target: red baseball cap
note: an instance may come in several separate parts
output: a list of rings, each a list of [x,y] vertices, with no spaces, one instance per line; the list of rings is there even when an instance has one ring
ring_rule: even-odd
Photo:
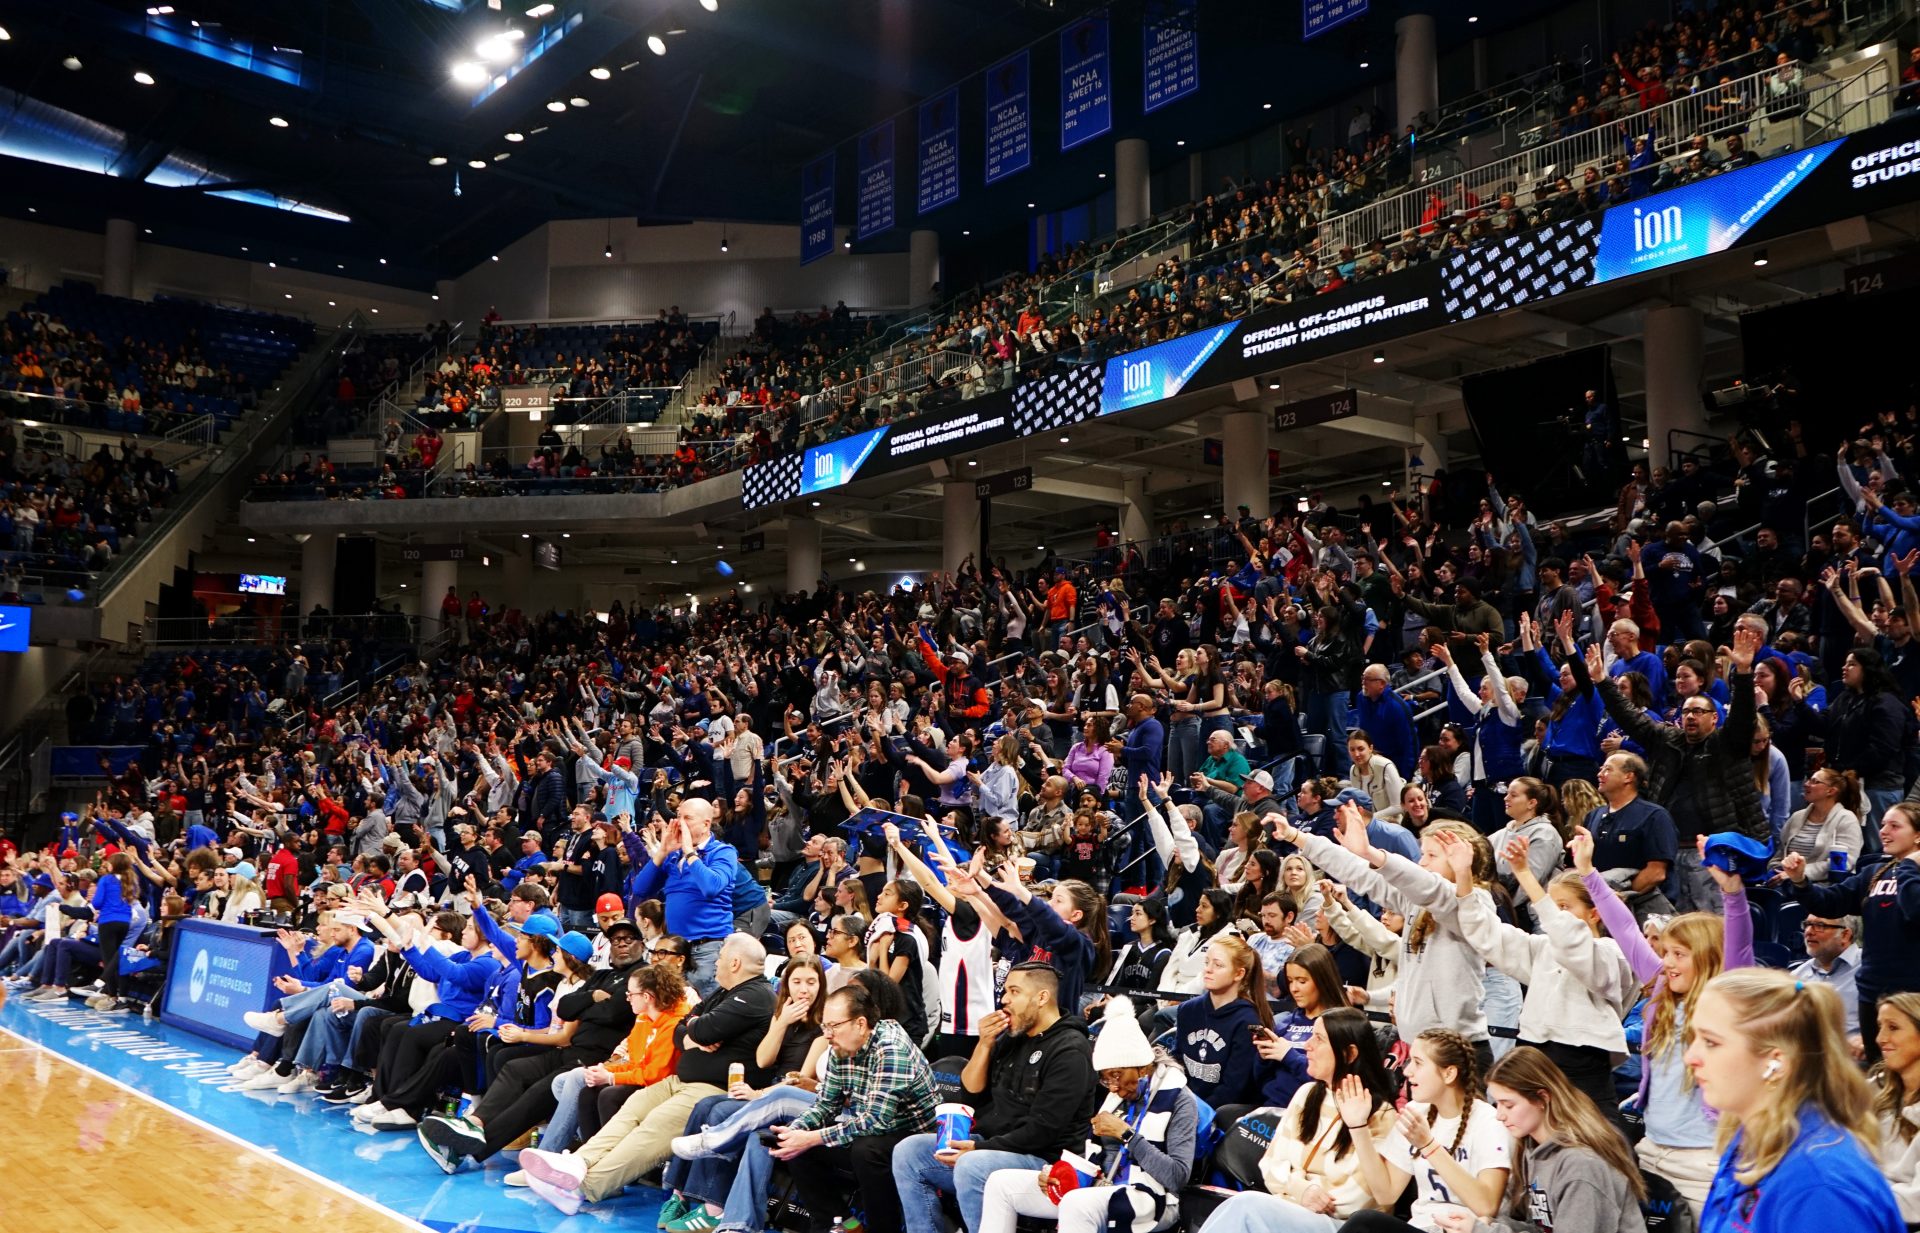
[[[597,901],[594,909],[596,914],[615,913],[625,914],[625,904],[619,895],[610,892],[601,895]]]
[[[615,765],[624,769],[631,769],[631,758],[625,755],[616,757],[613,761]]]

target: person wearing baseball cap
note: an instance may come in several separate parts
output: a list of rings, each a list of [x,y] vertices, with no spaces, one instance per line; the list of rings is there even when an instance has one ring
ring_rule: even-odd
[[[1206,790],[1203,811],[1203,829],[1209,834],[1227,835],[1230,821],[1241,812],[1250,812],[1264,820],[1269,815],[1279,815],[1283,811],[1281,802],[1274,792],[1274,781],[1268,770],[1260,769],[1249,773],[1241,784],[1238,794],[1211,787]]]
[[[535,829],[528,829],[521,834],[521,854],[512,867],[500,880],[502,889],[511,891],[527,876],[545,862],[546,858],[542,833]]]

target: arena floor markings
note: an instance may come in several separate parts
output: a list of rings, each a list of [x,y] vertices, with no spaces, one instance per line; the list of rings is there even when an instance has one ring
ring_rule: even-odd
[[[262,1213],[297,1211],[337,1233],[579,1233],[606,1228],[651,1229],[664,1194],[644,1186],[567,1218],[527,1190],[506,1188],[500,1181],[513,1167],[510,1154],[447,1177],[426,1156],[412,1132],[362,1130],[352,1125],[345,1107],[327,1106],[312,1096],[226,1091],[224,1069],[239,1057],[232,1050],[157,1021],[91,1014],[79,1003],[27,1003],[15,996],[0,1008],[0,1108],[23,1110],[62,1179],[60,1185],[15,1190],[10,1203],[26,1202],[24,1227],[125,1228],[137,1222],[160,1233],[258,1233]]]

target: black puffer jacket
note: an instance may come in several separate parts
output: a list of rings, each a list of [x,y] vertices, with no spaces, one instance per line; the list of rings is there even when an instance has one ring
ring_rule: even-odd
[[[1625,699],[1611,677],[1596,683],[1607,712],[1623,733],[1646,749],[1650,775],[1643,794],[1663,806],[1671,802],[1682,776],[1695,776],[1701,810],[1709,820],[1707,833],[1736,831],[1768,843],[1772,832],[1754,782],[1750,750],[1756,715],[1753,693],[1753,678],[1750,671],[1733,673],[1727,682],[1731,700],[1726,721],[1706,740],[1689,741],[1678,727],[1653,721]]]

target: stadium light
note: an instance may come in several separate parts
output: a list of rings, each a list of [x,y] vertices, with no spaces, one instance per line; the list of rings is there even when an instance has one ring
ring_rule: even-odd
[[[566,111],[566,104],[562,101],[556,98],[549,101],[546,105],[546,109],[555,113],[560,113]]]
[[[133,80],[138,84],[145,86],[151,86],[155,84],[155,80],[152,75],[143,70],[138,70],[133,75]]]
[[[611,70],[603,66],[597,66],[590,70],[589,74],[593,79],[603,81],[610,79],[612,74]]]
[[[710,13],[718,11],[719,5],[719,0],[700,0],[701,7]]]
[[[523,133],[516,131],[510,131],[503,136],[505,140],[512,143],[518,143],[524,141],[525,137]]]
[[[526,9],[526,16],[533,19],[543,18],[555,11],[555,5],[551,3],[541,3]]]
[[[446,156],[435,155],[429,158],[428,162],[430,166],[443,166],[449,161]]]
[[[464,86],[475,87],[485,84],[490,78],[485,66],[473,61],[461,61],[451,67],[451,76],[456,83]]]
[[[647,36],[646,43],[649,50],[657,56],[664,56],[668,50],[665,40],[660,36],[655,34]]]
[[[268,121],[271,126],[282,129],[290,127],[289,121],[279,116],[271,116]]]

